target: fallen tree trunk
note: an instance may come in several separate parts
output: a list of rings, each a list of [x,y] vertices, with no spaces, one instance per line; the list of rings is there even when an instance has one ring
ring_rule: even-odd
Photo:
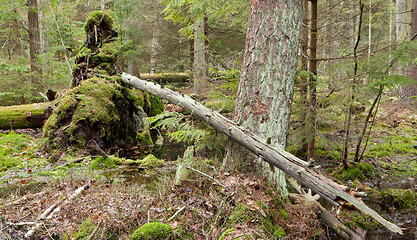
[[[140,73],[140,77],[143,79],[152,80],[159,82],[169,83],[180,82],[186,82],[190,80],[191,76],[189,73],[159,73],[155,74],[147,73]]]
[[[47,102],[43,103],[39,103],[23,105],[16,105],[10,106],[0,107],[0,129],[9,129],[32,128],[39,128],[43,126],[45,120],[49,117],[52,112],[52,106],[51,102]]]
[[[210,125],[216,130],[221,132],[246,148],[266,161],[277,167],[326,199],[334,203],[336,199],[340,198],[349,202],[359,210],[370,216],[380,223],[392,232],[402,234],[402,230],[399,227],[383,218],[376,212],[370,208],[361,201],[343,191],[343,187],[308,167],[306,162],[276,146],[268,145],[266,140],[257,136],[218,113],[204,106],[190,97],[160,86],[160,85],[142,80],[128,74],[122,73],[122,80],[126,83],[157,96],[168,100],[173,103],[182,107]]]

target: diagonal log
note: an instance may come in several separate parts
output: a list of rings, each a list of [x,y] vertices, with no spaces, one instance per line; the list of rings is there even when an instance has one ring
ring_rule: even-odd
[[[343,187],[330,179],[316,172],[307,166],[307,163],[282,149],[276,146],[266,144],[267,141],[253,134],[246,129],[201,104],[190,97],[163,87],[157,84],[145,81],[123,72],[121,80],[125,83],[154,95],[168,100],[173,103],[182,107],[217,130],[229,137],[266,161],[277,167],[326,199],[334,202],[335,200],[340,198],[349,202],[358,209],[376,220],[392,232],[402,234],[402,230],[396,225],[386,220],[376,212],[361,201],[343,191]]]

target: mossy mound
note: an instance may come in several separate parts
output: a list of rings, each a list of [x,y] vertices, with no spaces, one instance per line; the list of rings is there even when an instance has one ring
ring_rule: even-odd
[[[117,37],[117,32],[113,28],[113,20],[111,16],[105,12],[101,11],[94,11],[88,17],[84,26],[85,31],[87,35],[87,39],[86,44],[87,47],[94,50],[98,45],[110,38]]]
[[[169,239],[170,235],[172,235],[172,229],[169,225],[157,222],[152,222],[143,225],[136,230],[133,235],[131,239],[134,240],[154,240],[165,239]]]
[[[143,159],[138,162],[140,162],[140,166],[146,168],[152,168],[161,167],[165,165],[165,162],[162,160],[154,156],[153,154],[149,154]]]
[[[102,11],[94,11],[88,18],[85,24],[87,39],[83,47],[75,58],[76,65],[73,70],[72,89],[59,98],[51,116],[44,125],[44,136],[47,140],[46,150],[64,150],[73,149],[77,151],[81,149],[89,153],[98,151],[99,149],[106,150],[113,148],[117,148],[119,144],[134,144],[138,132],[143,130],[143,119],[148,115],[153,115],[160,112],[163,105],[159,98],[152,97],[138,90],[134,91],[121,85],[121,80],[115,64],[117,60],[117,49],[115,43],[116,32],[112,29],[113,21],[110,15]]]
[[[102,149],[108,149],[112,147],[117,147],[117,144],[126,139],[135,139],[138,131],[142,130],[142,118],[146,117],[146,113],[143,111],[144,101],[142,92],[129,89],[122,86],[112,78],[103,78],[95,77],[84,81],[77,87],[69,91],[59,99],[58,103],[53,113],[44,125],[44,138],[48,139],[47,143],[47,147],[53,149],[66,149],[70,148],[83,149],[90,151],[95,149],[96,142]],[[146,107],[152,109],[151,105]]]

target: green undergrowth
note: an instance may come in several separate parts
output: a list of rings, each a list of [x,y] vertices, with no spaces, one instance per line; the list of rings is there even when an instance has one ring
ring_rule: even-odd
[[[389,188],[391,189],[382,190],[380,193],[380,197],[379,197],[381,201],[389,206],[393,206],[398,209],[413,209],[417,201],[416,199],[416,195],[417,194],[413,193],[412,189],[395,189]]]
[[[37,157],[32,148],[34,144],[32,139],[29,135],[12,132],[8,133],[9,134],[0,133],[0,171],[2,171],[12,167],[15,167],[19,168],[25,166],[30,166],[36,164],[37,160]]]
[[[342,181],[347,181],[352,180],[350,181],[358,180],[363,181],[367,179],[368,178],[374,178],[375,176],[374,166],[368,163],[357,163],[357,164],[353,166],[349,166],[348,169],[339,169],[333,172],[333,176]]]
[[[372,139],[369,144],[370,146],[368,151],[366,152],[365,157],[374,158],[372,157],[384,158],[382,157],[389,158],[395,156],[411,156],[417,154],[417,150],[411,146],[417,144],[417,135],[409,134],[405,132],[400,133],[393,132],[388,135],[390,136],[384,138],[380,140]]]

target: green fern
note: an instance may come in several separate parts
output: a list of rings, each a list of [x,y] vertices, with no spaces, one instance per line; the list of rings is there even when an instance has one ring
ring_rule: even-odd
[[[174,112],[164,112],[154,117],[147,118],[147,120],[153,128],[167,129],[169,138],[177,141],[195,145],[197,151],[206,148],[210,151],[211,155],[219,156],[223,155],[225,149],[227,138],[221,134],[217,134],[217,132],[212,128],[205,123],[199,120],[194,118],[190,115],[185,115],[180,113]]]

